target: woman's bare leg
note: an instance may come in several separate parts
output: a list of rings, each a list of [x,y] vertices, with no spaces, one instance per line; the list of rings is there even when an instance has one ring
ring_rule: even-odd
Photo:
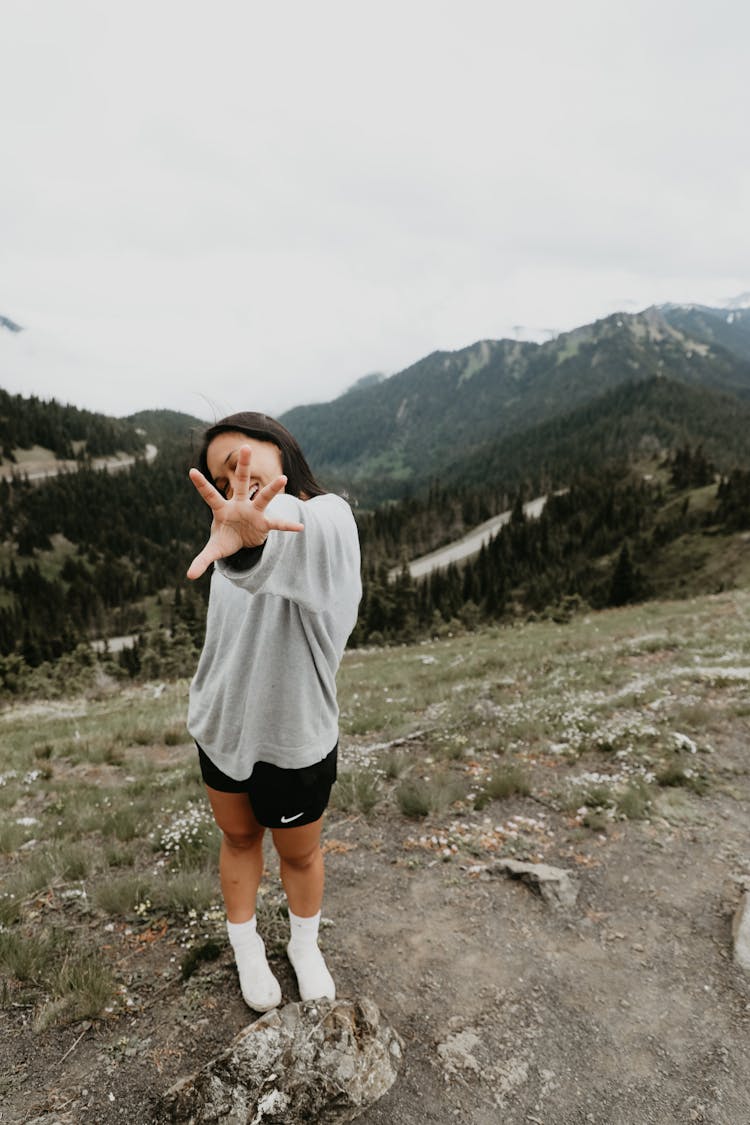
[[[322,822],[321,818],[314,823],[297,828],[272,830],[274,842],[280,857],[281,876],[289,904],[291,938],[286,950],[295,972],[302,1000],[325,998],[335,999],[335,986],[317,942],[324,883],[324,867],[320,841]]]
[[[263,870],[263,827],[256,821],[247,795],[220,792],[206,787],[215,819],[223,834],[220,856],[220,878],[227,914],[227,930],[236,960],[242,994],[247,1004],[256,1011],[268,1011],[281,1003],[281,989],[266,960],[264,943],[257,931],[255,914],[257,893]]]
[[[320,842],[323,817],[315,822],[299,827],[272,829],[273,841],[280,858],[280,873],[290,909],[294,914],[305,917],[314,915],[321,909],[324,885],[324,865]]]
[[[223,833],[219,865],[221,885],[228,920],[233,923],[246,922],[254,916],[256,907],[256,898],[263,872],[263,838],[265,829],[256,820],[247,795],[221,792],[206,786],[207,791],[216,823]]]

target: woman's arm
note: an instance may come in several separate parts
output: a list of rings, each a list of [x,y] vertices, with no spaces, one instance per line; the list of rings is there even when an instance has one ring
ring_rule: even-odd
[[[218,570],[235,584],[252,593],[270,594],[284,597],[315,613],[343,604],[357,604],[361,593],[359,541],[355,520],[347,503],[338,496],[327,494],[305,501],[278,493],[269,507],[269,514],[283,524],[302,524],[304,535],[290,535],[274,530],[270,531],[262,551],[252,555],[248,551],[217,563]]]

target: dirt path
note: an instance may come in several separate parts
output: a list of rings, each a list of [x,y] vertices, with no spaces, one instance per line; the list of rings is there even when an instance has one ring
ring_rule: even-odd
[[[365,990],[389,1014],[407,1040],[406,1071],[391,1093],[361,1118],[363,1125],[467,1121],[481,1125],[534,1123],[620,1125],[698,1121],[736,1125],[750,1121],[750,982],[730,960],[730,915],[738,895],[731,877],[750,865],[747,816],[750,799],[743,740],[723,749],[730,769],[742,770],[734,796],[681,802],[681,809],[648,825],[625,822],[610,838],[564,848],[554,860],[578,873],[582,887],[577,908],[568,917],[555,913],[520,883],[487,878],[454,861],[410,868],[396,836],[373,832],[365,844],[361,825],[330,830],[340,836],[355,832],[361,841],[355,852],[329,858],[329,906],[346,944],[328,942],[344,991]],[[518,810],[535,815],[523,800]]]

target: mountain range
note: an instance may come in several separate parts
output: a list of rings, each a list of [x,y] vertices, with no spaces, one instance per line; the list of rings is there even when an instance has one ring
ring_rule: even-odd
[[[435,352],[388,379],[362,381],[331,402],[297,407],[281,416],[320,473],[370,501],[395,498],[449,472],[467,480],[483,474],[482,466],[496,474],[527,446],[535,450],[548,437],[564,447],[566,462],[576,445],[584,456],[591,456],[591,437],[600,446],[598,426],[618,437],[619,453],[633,452],[650,439],[667,447],[676,440],[703,441],[718,463],[750,456],[746,434],[750,399],[750,308],[714,309],[701,306],[664,305],[633,314],[618,313],[541,343],[487,339],[455,352]]]
[[[449,479],[459,485],[491,484],[508,491],[526,477],[541,486],[562,480],[573,466],[700,442],[719,469],[746,464],[750,455],[750,301],[745,294],[720,309],[697,305],[666,304],[633,314],[617,313],[541,343],[513,340],[484,340],[454,352],[436,351],[391,377],[368,374],[331,402],[297,406],[280,417],[296,436],[320,479],[369,507],[422,489],[431,481]],[[190,451],[204,424],[197,418],[167,410],[143,411],[116,422],[83,410],[0,393],[0,434],[6,459],[15,447],[34,444],[82,456],[95,444],[97,454],[136,449],[146,442]],[[5,326],[18,327],[8,317],[2,317]]]

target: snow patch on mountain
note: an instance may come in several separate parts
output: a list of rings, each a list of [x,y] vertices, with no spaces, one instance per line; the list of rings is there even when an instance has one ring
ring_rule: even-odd
[[[735,297],[722,301],[720,307],[728,310],[737,311],[750,309],[750,291],[747,291]]]

